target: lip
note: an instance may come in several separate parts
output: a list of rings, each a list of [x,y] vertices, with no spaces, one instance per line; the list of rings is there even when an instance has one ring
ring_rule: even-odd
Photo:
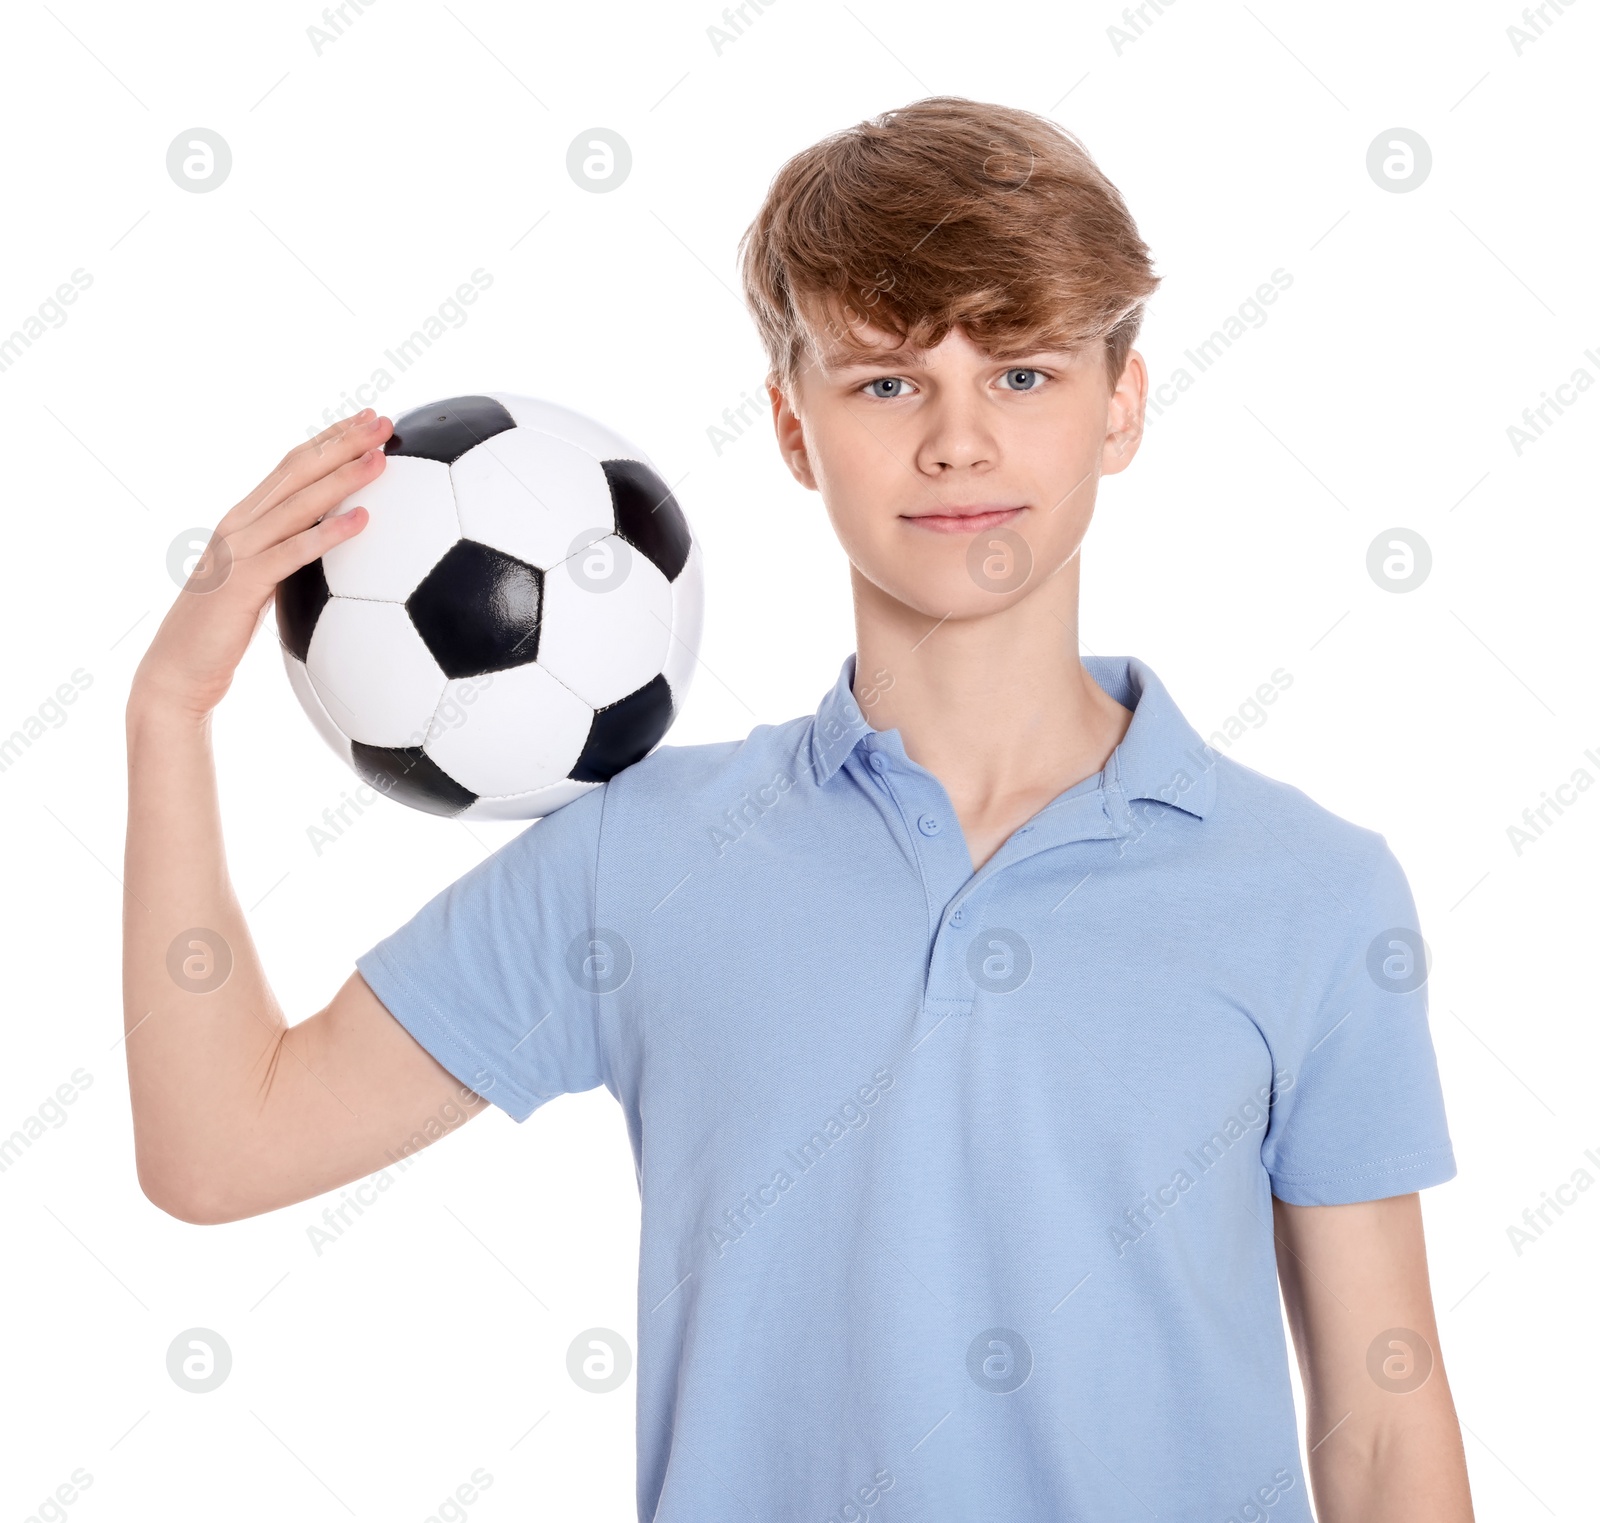
[[[957,506],[931,514],[901,515],[916,525],[934,532],[949,534],[973,533],[1007,523],[1024,511],[1024,507],[976,504]]]

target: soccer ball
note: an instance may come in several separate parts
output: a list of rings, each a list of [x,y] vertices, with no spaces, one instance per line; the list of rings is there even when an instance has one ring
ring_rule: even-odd
[[[549,814],[645,756],[658,744],[682,706],[697,658],[704,598],[700,549],[676,500],[645,454],[599,423],[548,401],[490,392],[422,406],[396,417],[383,474],[331,511],[366,506],[370,519],[361,532],[282,581],[275,596],[278,631],[290,682],[317,730],[368,785],[417,809],[458,818],[529,819]]]

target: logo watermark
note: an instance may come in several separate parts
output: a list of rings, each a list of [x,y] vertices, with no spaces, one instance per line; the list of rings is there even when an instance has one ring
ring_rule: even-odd
[[[739,1203],[723,1210],[720,1221],[707,1229],[718,1259],[723,1257],[728,1247],[739,1241],[844,1139],[866,1127],[870,1120],[870,1110],[895,1083],[891,1070],[885,1065],[871,1072],[871,1082],[858,1085],[853,1097],[843,1102],[803,1141],[783,1154],[784,1162],[774,1169],[769,1180],[741,1196]]]
[[[1234,1109],[1208,1138],[1183,1153],[1184,1164],[1174,1169],[1171,1179],[1156,1188],[1153,1196],[1147,1192],[1141,1195],[1140,1201],[1125,1210],[1121,1221],[1109,1226],[1110,1243],[1118,1258],[1152,1231],[1155,1225],[1228,1154],[1235,1144],[1257,1132],[1264,1132],[1270,1117],[1270,1109],[1279,1093],[1293,1087],[1294,1077],[1289,1069],[1276,1069],[1271,1084],[1258,1085],[1251,1096]]]
[[[867,1516],[866,1510],[876,1505],[883,1493],[891,1489],[895,1482],[894,1474],[885,1467],[873,1471],[870,1481],[857,1487],[851,1499],[828,1515],[823,1523],[863,1523]]]
[[[711,844],[720,859],[729,847],[744,839],[793,787],[795,780],[788,771],[780,768],[767,783],[741,793],[738,803],[725,810],[718,824],[708,827]]]
[[[1293,674],[1281,666],[1270,672],[1269,680],[1259,683],[1252,693],[1224,718],[1207,738],[1207,744],[1219,744],[1224,752],[1252,729],[1260,729],[1271,719],[1268,710],[1294,682]]]
[[[464,1509],[479,1500],[482,1492],[491,1488],[494,1483],[494,1476],[484,1467],[479,1467],[472,1472],[468,1481],[458,1485],[450,1495],[443,1499],[422,1523],[460,1523],[464,1515]]]
[[[341,805],[326,807],[322,814],[322,825],[312,824],[305,829],[314,856],[320,857],[326,848],[341,839],[354,822],[350,810],[357,819],[380,796],[379,791],[366,782],[357,787],[353,797],[349,791],[341,791]]]
[[[630,546],[608,529],[596,525],[574,537],[561,566],[576,587],[591,593],[605,593],[618,589],[627,579],[633,565],[633,552]]]
[[[365,0],[365,6],[358,0],[344,0],[340,4],[326,8],[322,12],[321,19],[324,25],[311,24],[306,29],[306,35],[316,56],[321,56],[325,48],[340,39],[354,22],[375,4],[377,0]]]
[[[230,175],[232,163],[231,148],[220,134],[208,128],[194,127],[179,133],[171,142],[166,152],[166,166],[169,176],[180,189],[193,193],[207,193],[220,187]]]
[[[1200,376],[1215,366],[1221,358],[1251,331],[1265,326],[1270,314],[1268,310],[1294,283],[1293,274],[1279,267],[1203,340],[1183,351],[1187,366],[1176,366],[1167,380],[1152,383],[1147,398],[1147,424],[1160,418],[1195,384]]]
[[[1033,1366],[1032,1348],[1021,1334],[1005,1327],[995,1327],[980,1332],[969,1345],[966,1357],[967,1371],[973,1383],[990,1394],[1009,1394],[1020,1388],[1030,1376]]]
[[[723,9],[720,26],[714,22],[705,29],[713,50],[714,56],[720,57],[726,47],[741,39],[747,32],[755,19],[763,14],[775,4],[777,0],[765,0],[764,4],[757,0],[744,0],[740,4]]]
[[[70,716],[66,711],[93,683],[93,675],[80,667],[71,672],[71,681],[58,684],[53,694],[42,701],[11,734],[0,739],[0,773],[7,771],[49,730],[62,728]]]
[[[975,534],[968,547],[966,561],[969,577],[980,589],[997,594],[1007,594],[1025,585],[1031,573],[1033,562],[1030,548],[1023,536],[1002,525]]]
[[[1541,1240],[1549,1229],[1555,1225],[1551,1218],[1551,1212],[1558,1219],[1579,1202],[1584,1194],[1594,1187],[1596,1176],[1581,1164],[1572,1171],[1569,1178],[1558,1184],[1553,1191],[1541,1191],[1541,1203],[1523,1209],[1521,1226],[1512,1223],[1506,1230],[1508,1241],[1516,1257],[1521,1257],[1525,1248]],[[1600,1172],[1600,1151],[1590,1147],[1584,1151],[1584,1158]]]
[[[1181,809],[1180,800],[1222,757],[1224,751],[1251,729],[1261,728],[1270,717],[1266,711],[1293,682],[1293,674],[1280,667],[1271,673],[1271,681],[1258,684],[1253,695],[1245,699],[1198,748],[1184,754],[1194,766],[1195,776],[1182,767],[1175,772],[1170,782],[1160,789],[1158,799],[1130,801],[1129,810],[1133,823],[1129,834],[1118,841],[1119,857],[1142,841],[1160,819],[1171,816],[1169,806]],[[1213,743],[1220,741],[1222,749]]]
[[[1146,0],[1146,3],[1124,8],[1121,14],[1121,26],[1114,23],[1106,27],[1106,35],[1115,55],[1120,57],[1127,48],[1147,33],[1150,28],[1176,4],[1176,0],[1167,0],[1164,6],[1160,0]]]
[[[1369,176],[1379,188],[1395,193],[1406,193],[1419,188],[1428,178],[1432,164],[1431,149],[1425,139],[1411,129],[1396,127],[1380,132],[1369,146],[1365,160]]]
[[[632,1351],[627,1341],[619,1332],[603,1327],[595,1327],[578,1334],[569,1346],[566,1359],[569,1375],[580,1389],[596,1394],[606,1394],[619,1388],[626,1380],[633,1364]]]
[[[1515,856],[1520,856],[1525,848],[1542,838],[1547,830],[1594,785],[1595,777],[1584,767],[1580,766],[1574,769],[1567,781],[1556,785],[1554,790],[1541,790],[1541,804],[1523,809],[1521,826],[1511,825],[1506,828],[1507,838]],[[1600,753],[1591,748],[1584,751],[1584,758],[1600,770]]]
[[[1369,944],[1365,960],[1366,969],[1373,984],[1386,993],[1405,994],[1413,992],[1426,983],[1431,967],[1431,951],[1419,932],[1407,927],[1393,927],[1380,932]]]
[[[414,760],[408,758],[402,768],[396,754],[394,771],[373,782],[362,782],[352,794],[346,790],[341,791],[341,805],[325,808],[320,823],[306,826],[307,839],[316,857],[345,836],[354,823],[379,796],[388,794],[396,783],[415,766]],[[422,748],[448,730],[458,729],[469,717],[467,710],[481,692],[493,683],[495,673],[487,673],[476,677],[450,680],[426,728],[413,732],[405,747],[396,748],[396,753]]]
[[[1523,8],[1521,15],[1523,26],[1514,24],[1506,26],[1506,34],[1516,56],[1520,57],[1529,45],[1543,39],[1551,25],[1575,4],[1575,0],[1566,0],[1565,5],[1559,0],[1545,0],[1545,3]]]
[[[1269,1511],[1285,1493],[1293,1489],[1295,1482],[1295,1472],[1286,1466],[1273,1471],[1270,1484],[1261,1486],[1225,1519],[1222,1523],[1265,1523],[1269,1516]]]
[[[1032,971],[1033,961],[1031,946],[1021,934],[1007,928],[996,927],[980,930],[969,944],[967,956],[968,972],[976,987],[990,993],[1004,994],[1014,992],[1025,984]]]
[[[231,1373],[232,1361],[231,1348],[223,1337],[211,1329],[196,1327],[180,1333],[173,1339],[166,1352],[166,1366],[173,1381],[179,1388],[194,1394],[206,1394],[219,1388]]]
[[[49,1130],[59,1130],[71,1118],[66,1108],[76,1103],[82,1092],[94,1084],[93,1074],[80,1066],[70,1074],[68,1079],[57,1085],[54,1091],[7,1136],[0,1137],[0,1174],[9,1171]]]
[[[0,372],[10,369],[26,351],[49,331],[64,326],[70,314],[64,309],[75,303],[79,296],[93,284],[93,275],[80,266],[72,272],[69,281],[59,284],[52,295],[46,298],[14,329],[0,341]]]
[[[1367,1350],[1366,1367],[1373,1382],[1385,1391],[1395,1394],[1407,1394],[1421,1387],[1429,1377],[1435,1361],[1432,1347],[1422,1335],[1408,1328],[1398,1327],[1385,1330],[1375,1337]]]
[[[80,1499],[80,1493],[90,1488],[94,1482],[94,1476],[84,1467],[79,1467],[70,1474],[68,1481],[60,1484],[36,1506],[24,1523],[61,1523],[66,1516],[65,1509]]]
[[[219,932],[206,927],[194,927],[179,933],[169,945],[166,955],[166,968],[173,983],[184,992],[199,995],[209,994],[222,987],[230,976],[233,964],[231,946]]]
[[[170,542],[166,555],[166,566],[170,579],[185,592],[202,595],[218,590],[228,580],[233,562],[231,550],[224,538],[205,527],[196,527],[182,531]]]
[[[573,139],[567,150],[566,165],[569,176],[579,188],[592,193],[605,193],[619,188],[630,175],[632,161],[631,150],[624,137],[610,129],[597,127],[586,130]]]
[[[1567,380],[1556,385],[1553,396],[1549,391],[1542,391],[1540,405],[1523,409],[1521,424],[1507,425],[1506,435],[1515,455],[1519,457],[1528,446],[1541,440],[1548,431],[1578,399],[1580,395],[1595,386],[1595,376],[1581,364],[1573,370]],[[1600,369],[1600,355],[1593,347],[1584,351],[1584,357]]]
[[[597,994],[610,994],[623,987],[631,975],[634,963],[631,945],[620,932],[604,927],[591,927],[570,941],[566,954],[566,965],[570,978],[580,989]]]
[[[306,1227],[307,1240],[317,1257],[339,1240],[354,1224],[395,1182],[415,1162],[414,1154],[461,1125],[488,1103],[483,1094],[463,1084],[456,1091],[458,1099],[446,1101],[397,1145],[384,1151],[392,1166],[379,1169],[349,1189],[341,1190],[339,1204],[325,1207],[321,1215],[321,1225],[314,1223]],[[492,1087],[492,1078],[481,1072],[473,1077],[486,1090]]]
[[[742,391],[740,403],[735,407],[725,408],[721,416],[721,426],[714,424],[707,426],[706,435],[715,456],[719,457],[723,451],[741,438],[748,428],[759,422],[768,409],[767,402],[752,397],[747,391]]]
[[[1387,592],[1402,593],[1414,590],[1426,580],[1431,570],[1432,560],[1430,547],[1420,534],[1413,530],[1397,527],[1383,531],[1373,539],[1366,552],[1366,564],[1369,575],[1375,584]]]
[[[387,364],[374,367],[366,380],[342,392],[338,402],[322,409],[322,421],[306,426],[306,438],[313,438],[331,424],[375,405],[379,396],[393,386],[396,377],[410,368],[449,331],[463,327],[471,315],[468,310],[494,282],[493,274],[479,267],[472,271],[469,280],[459,283],[452,296],[439,303],[405,338],[382,352]]]

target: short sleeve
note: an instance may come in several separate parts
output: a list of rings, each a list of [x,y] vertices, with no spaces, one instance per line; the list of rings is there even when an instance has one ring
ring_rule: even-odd
[[[1275,1092],[1261,1154],[1277,1197],[1294,1205],[1346,1204],[1404,1194],[1449,1180],[1456,1172],[1428,1019],[1427,956],[1412,895],[1401,867],[1380,837],[1373,862],[1357,892],[1340,891],[1348,909],[1322,955],[1316,985],[1324,992],[1310,1020],[1296,1019],[1275,1052]]]
[[[550,1098],[594,1088],[605,1080],[597,1030],[593,981],[581,982],[592,919],[604,790],[603,786],[542,818],[433,898],[412,919],[357,959],[357,969],[389,1012],[456,1078],[521,1122]]]

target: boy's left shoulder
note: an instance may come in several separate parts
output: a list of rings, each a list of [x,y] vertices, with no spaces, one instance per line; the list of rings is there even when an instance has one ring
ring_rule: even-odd
[[[1375,892],[1386,895],[1405,883],[1403,870],[1383,834],[1337,814],[1294,785],[1269,776],[1223,755],[1214,766],[1215,788],[1212,812],[1225,846],[1251,856],[1271,842],[1282,850],[1283,878],[1321,887],[1345,901]]]

